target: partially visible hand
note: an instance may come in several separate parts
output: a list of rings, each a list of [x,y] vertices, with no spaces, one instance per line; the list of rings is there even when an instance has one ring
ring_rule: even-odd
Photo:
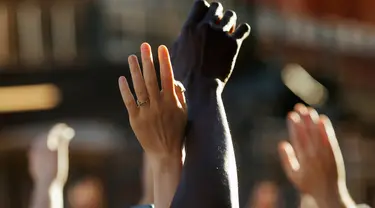
[[[239,50],[243,41],[250,34],[250,28],[248,24],[242,24],[236,29],[236,22],[237,18],[235,12],[227,10],[223,16],[223,8],[220,3],[214,2],[209,6],[207,2],[202,0],[197,0],[194,5],[187,20],[184,25],[180,34],[172,49],[172,61],[176,76],[176,79],[182,81],[187,89],[196,76],[203,76],[212,79],[218,79],[225,83],[229,78],[234,67]]]
[[[183,86],[176,84],[174,77],[168,51],[165,46],[160,46],[158,52],[160,67],[161,80],[162,90],[160,91],[157,80],[150,46],[145,42],[141,47],[141,51],[143,70],[143,76],[136,56],[132,55],[128,59],[134,87],[138,101],[136,102],[129,88],[128,83],[124,76],[119,78],[119,85],[122,97],[128,112],[131,126],[138,140],[146,153],[154,158],[167,158],[172,156],[181,157],[182,151],[182,141],[187,120],[187,109],[183,90]]]
[[[29,151],[28,159],[29,161],[29,171],[32,177],[35,182],[40,182],[45,181],[46,185],[48,185],[56,178],[58,170],[58,156],[57,151],[52,151],[48,148],[47,143],[47,135],[43,135],[38,138],[33,142]]]
[[[292,182],[303,194],[312,195],[320,207],[346,207],[349,203],[350,207],[353,203],[350,198],[346,185],[345,171],[343,159],[333,127],[328,117],[319,115],[314,109],[298,104],[293,112],[288,115],[288,125],[291,144],[287,142],[280,143],[279,150],[283,166],[287,175]]]

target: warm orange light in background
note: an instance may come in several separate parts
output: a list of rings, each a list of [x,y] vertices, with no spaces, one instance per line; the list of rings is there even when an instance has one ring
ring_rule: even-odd
[[[30,85],[20,86],[4,87],[0,87],[0,113],[9,112],[36,111],[34,110],[46,110],[51,109],[55,107],[60,103],[61,99],[61,95],[60,91],[56,85],[50,84],[42,84],[38,85]]]

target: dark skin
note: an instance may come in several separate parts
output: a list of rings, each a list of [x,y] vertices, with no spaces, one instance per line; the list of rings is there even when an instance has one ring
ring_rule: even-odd
[[[172,203],[172,207],[180,208],[239,207],[238,201],[237,172],[234,151],[230,132],[221,95],[225,85],[231,75],[241,43],[249,35],[250,27],[246,24],[242,24],[235,30],[236,14],[232,11],[227,11],[223,14],[223,9],[220,3],[213,3],[209,6],[206,1],[196,1],[178,39],[172,49],[172,62],[176,79],[182,81],[187,90],[187,95],[189,118],[185,144],[186,156],[180,183]]]

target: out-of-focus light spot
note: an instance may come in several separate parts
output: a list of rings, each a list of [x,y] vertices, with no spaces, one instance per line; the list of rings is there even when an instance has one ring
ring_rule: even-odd
[[[293,93],[299,97],[305,102],[310,105],[317,106],[323,105],[326,101],[328,97],[328,92],[326,88],[312,77],[311,75],[298,64],[289,64],[283,69],[282,74],[282,79],[284,83]]]
[[[61,100],[61,94],[59,88],[52,84],[41,84],[39,85],[13,86],[11,87],[0,87],[0,113],[9,112],[36,111],[34,110],[46,110],[55,108],[59,104]]]

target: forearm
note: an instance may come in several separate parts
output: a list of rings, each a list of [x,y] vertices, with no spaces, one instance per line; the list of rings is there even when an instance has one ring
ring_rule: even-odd
[[[189,115],[190,125],[187,134],[187,138],[185,143],[186,155],[181,183],[175,197],[173,207],[238,207],[237,171],[232,141],[221,96],[220,84],[210,83],[210,86],[197,86],[197,90],[190,89],[192,96],[189,96]]]
[[[146,154],[143,154],[143,168],[142,173],[143,193],[142,197],[140,201],[140,204],[153,204],[154,202],[154,183],[152,169],[149,159]]]
[[[154,203],[156,208],[165,208],[170,207],[172,201],[174,196],[181,177],[182,159],[181,155],[176,157],[171,157],[163,159],[158,159],[150,161],[152,166],[153,179],[154,183]]]

